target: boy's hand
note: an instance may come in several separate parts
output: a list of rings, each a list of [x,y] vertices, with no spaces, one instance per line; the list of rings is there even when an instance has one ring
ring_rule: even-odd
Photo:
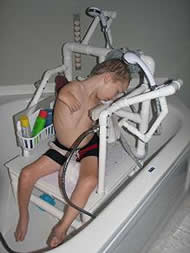
[[[58,98],[60,101],[67,105],[71,113],[73,113],[79,110],[81,106],[81,104],[79,100],[71,93],[70,92],[66,92],[64,93],[60,96]]]
[[[81,106],[81,104],[77,98],[71,94],[69,94],[69,96],[67,98],[67,103],[66,103],[71,113],[73,113],[79,110]]]

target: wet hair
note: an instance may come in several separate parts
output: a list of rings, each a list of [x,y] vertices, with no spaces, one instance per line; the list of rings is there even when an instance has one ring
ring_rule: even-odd
[[[92,70],[90,74],[90,76],[98,75],[109,72],[109,73],[113,73],[113,79],[116,81],[120,81],[122,82],[127,80],[130,81],[131,79],[131,77],[128,65],[121,60],[119,59],[110,59],[96,65]]]

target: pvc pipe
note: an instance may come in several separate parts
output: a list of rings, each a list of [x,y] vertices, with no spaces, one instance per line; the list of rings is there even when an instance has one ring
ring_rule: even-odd
[[[36,197],[36,196],[32,194],[31,197],[31,202],[32,202],[49,213],[55,217],[59,219],[61,219],[63,216],[63,211],[58,210],[58,209],[51,205],[46,202],[38,197]]]
[[[99,56],[98,59],[98,63],[100,63],[104,61],[105,60],[105,56]]]
[[[76,42],[72,42],[70,43],[66,43],[63,48],[64,58],[64,63],[66,70],[65,69],[65,74],[68,80],[71,81],[72,79],[72,52],[85,54],[99,57],[103,56],[107,56],[106,55],[109,51],[110,53],[110,49],[103,48],[99,48],[92,46],[82,44],[74,43]]]
[[[111,104],[101,104],[97,106],[91,111],[90,112],[90,118],[94,121],[98,120],[100,116],[100,114],[103,110],[107,109],[110,105]]]
[[[112,38],[111,29],[110,28],[113,20],[111,17],[107,22],[107,30],[109,38],[111,44],[111,46],[113,42]],[[115,18],[117,16],[115,12]]]
[[[91,38],[99,22],[100,21],[98,16],[95,18],[94,19],[89,28],[87,31],[87,32],[82,40],[82,41],[81,43],[85,45],[86,45],[90,42],[89,41]]]
[[[101,104],[97,106],[90,112],[90,116],[93,121],[95,121],[99,119],[100,114],[103,110],[108,109],[108,107],[114,102],[111,100],[105,103],[106,104]],[[125,108],[122,110],[118,110],[120,111],[115,112],[115,114],[121,117],[124,117],[136,122],[137,123],[139,123],[141,120],[141,116],[140,118],[139,114],[130,112],[124,110]],[[140,94],[146,91],[147,87],[147,85],[146,84],[142,84],[139,88],[137,88],[129,94],[122,98],[122,99],[126,98],[127,99]],[[121,92],[118,96],[119,99],[122,95],[122,93]]]
[[[87,54],[89,54],[93,56],[99,56],[99,57],[103,55],[106,56],[106,54],[110,52],[111,50],[112,49],[100,48],[96,47],[87,45],[80,44],[73,42],[69,43],[67,43],[65,44],[63,49],[64,51],[64,56],[66,52],[66,56],[68,51],[70,52],[70,51],[78,53]]]
[[[147,84],[143,83],[142,85],[141,83],[141,86],[135,89],[130,93],[125,96],[128,98],[130,98],[137,95],[144,93],[148,88]]]
[[[142,141],[146,143],[149,141],[156,130],[159,126],[162,121],[165,117],[167,115],[168,111],[167,105],[165,97],[161,97],[160,100],[161,108],[161,112],[159,116],[154,123],[150,129],[146,134],[144,134],[127,122],[126,123],[125,119],[124,119],[119,122],[119,125],[120,127],[125,126],[128,130],[129,131],[135,135]]]
[[[105,177],[106,159],[106,155],[107,151],[106,147],[107,141],[107,118],[109,115],[107,111],[105,110],[102,112],[101,113],[99,119],[100,130],[99,134],[100,138],[99,137],[100,141],[99,147],[100,145],[99,154],[99,170],[98,185],[97,190],[98,194],[104,194],[105,192]]]
[[[148,142],[160,124],[167,114],[168,110],[165,96],[175,94],[176,90],[180,88],[182,84],[182,80],[180,80],[172,82],[169,86],[164,86],[161,88],[157,90],[148,92],[144,94],[127,99],[125,98],[121,98],[120,101],[115,102],[111,107],[106,110],[112,113],[118,110],[123,107],[128,106],[132,104],[138,103],[146,101],[150,101],[152,99],[160,97],[159,101],[160,103],[161,108],[161,112],[156,120],[148,132],[145,135],[144,132],[148,126],[146,125],[148,122],[148,118],[144,121],[147,123],[142,123],[143,125],[141,131],[140,131],[127,122],[125,118],[119,122],[119,127],[124,126],[132,133],[137,136],[140,140],[144,142]],[[142,120],[149,115],[148,111],[147,111],[149,106],[148,104],[144,104],[145,106],[144,111],[142,116]],[[142,150],[138,151],[141,152]],[[140,152],[139,155],[141,155]]]
[[[144,134],[145,133],[148,131],[149,121],[150,105],[150,100],[146,100],[148,101],[144,101],[142,104],[141,113],[140,111],[141,119],[142,119],[140,124],[139,125],[139,131]],[[137,154],[138,158],[144,159],[142,158],[144,158],[146,154],[145,147],[145,143],[140,140],[138,140],[137,145]]]
[[[108,131],[107,129],[108,135],[107,141],[108,143],[112,143],[114,142],[120,138],[120,129],[118,125],[118,120],[117,116],[113,114],[112,116],[108,118]]]
[[[48,81],[51,77],[51,76],[55,74],[60,73],[66,70],[66,67],[63,65],[60,66],[54,69],[49,70],[48,69],[45,73],[42,80],[40,85],[34,94],[33,98],[32,99],[28,105],[28,108],[33,106],[33,105],[37,104],[43,92]]]
[[[111,105],[110,108],[106,109],[111,113],[113,113],[118,110],[124,107],[143,102],[144,101],[154,99],[158,97],[162,97],[172,95],[179,89],[180,85],[180,79],[179,81],[175,81],[170,84],[171,85],[165,86],[156,90],[151,91],[137,96],[132,97],[128,99],[124,98],[122,98],[116,102]]]
[[[119,116],[128,120],[130,120],[136,123],[140,123],[141,121],[141,115],[140,117],[139,113],[135,113],[126,111],[121,109],[121,110],[116,111],[115,114]]]
[[[159,116],[154,123],[146,135],[146,139],[149,140],[150,140],[150,139],[156,130],[160,125],[160,124],[163,120],[167,114],[168,113],[168,109],[166,99],[165,97],[160,97],[159,101],[160,99],[161,113],[160,112]]]
[[[109,41],[113,48],[113,41],[111,31],[111,29],[108,29],[107,32],[109,40]]]
[[[145,135],[141,133],[138,129],[134,127],[123,119],[123,121],[122,119],[119,123],[119,126],[122,127],[122,126],[126,127],[128,131],[132,133],[136,136],[141,140],[144,142],[145,142],[147,141]]]
[[[128,136],[129,137],[126,132],[123,128],[120,128],[121,136],[123,136],[123,139],[124,137],[127,141],[128,140]],[[138,158],[138,156],[136,152],[136,148],[132,146],[130,146],[130,149],[135,158],[139,159]]]

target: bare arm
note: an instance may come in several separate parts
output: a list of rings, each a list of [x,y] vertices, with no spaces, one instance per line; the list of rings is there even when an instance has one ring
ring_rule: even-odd
[[[60,90],[62,91],[60,91],[57,99],[66,105],[67,105],[71,113],[72,113],[80,109],[81,105],[80,101],[78,100],[72,91],[72,89],[69,89],[67,85],[67,88],[65,85],[65,87]]]

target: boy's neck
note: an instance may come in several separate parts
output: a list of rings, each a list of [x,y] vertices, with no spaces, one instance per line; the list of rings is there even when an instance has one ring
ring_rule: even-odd
[[[83,84],[87,90],[87,91],[89,94],[90,96],[90,94],[95,92],[96,94],[98,89],[98,88],[102,87],[104,84],[104,78],[103,74],[101,75],[96,75],[89,78],[83,81],[82,80]]]

